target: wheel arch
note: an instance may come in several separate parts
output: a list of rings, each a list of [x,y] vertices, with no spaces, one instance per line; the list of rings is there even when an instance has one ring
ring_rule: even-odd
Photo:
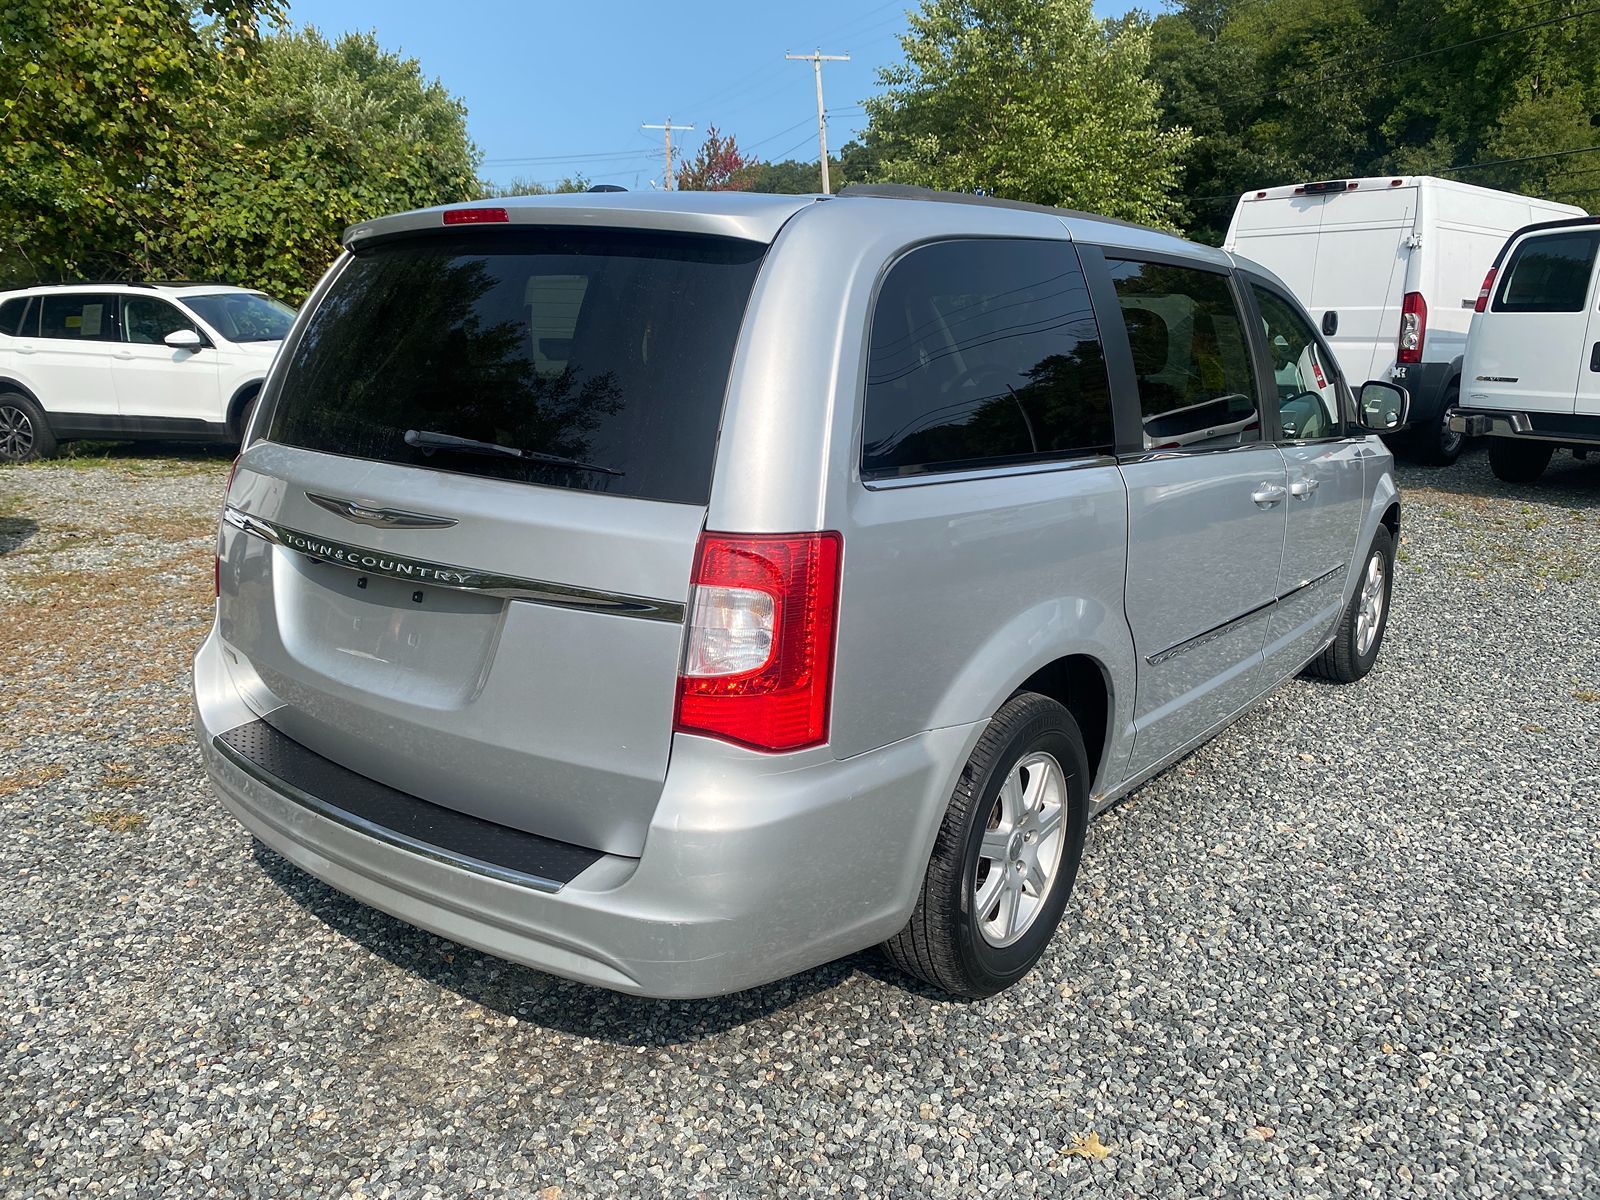
[[[264,381],[264,377],[246,381],[235,390],[227,409],[226,425],[230,435],[237,440],[242,441],[244,431],[240,426],[240,419],[244,409],[251,399],[260,394]]]
[[[1104,662],[1089,653],[1077,652],[1061,656],[1035,669],[1010,692],[1011,697],[1022,692],[1034,692],[1056,701],[1071,713],[1083,737],[1087,759],[1093,774],[1090,790],[1093,795],[1106,774],[1106,753],[1112,742],[1111,732],[1115,711],[1116,694],[1110,671]]]
[[[19,380],[9,375],[0,374],[0,392],[14,391],[23,395],[43,412],[48,420],[49,414],[33,390]]]

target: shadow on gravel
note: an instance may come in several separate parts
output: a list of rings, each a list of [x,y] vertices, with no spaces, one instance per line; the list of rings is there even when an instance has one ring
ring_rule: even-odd
[[[404,970],[493,1011],[571,1035],[594,1038],[618,1045],[656,1047],[690,1042],[775,1016],[860,974],[930,1001],[949,1002],[950,998],[901,973],[875,951],[866,951],[764,986],[721,997],[680,1001],[644,999],[558,978],[443,939],[351,899],[299,869],[258,840],[253,840],[253,857],[264,872],[289,897],[325,925]]]
[[[64,467],[89,467],[108,462],[151,461],[189,462],[197,466],[230,462],[238,452],[236,447],[211,443],[142,441],[127,442],[81,441],[68,443],[57,458],[46,463]]]
[[[9,516],[0,518],[0,557],[12,553],[34,536],[38,529],[38,523],[30,518]]]
[[[1572,509],[1600,508],[1600,455],[1594,454],[1580,461],[1570,451],[1559,450],[1539,480],[1530,485],[1510,484],[1496,478],[1488,468],[1486,454],[1465,457],[1452,467],[1435,469],[1404,462],[1397,473],[1403,499],[1407,490],[1427,490],[1491,500],[1533,502],[1558,505]]]

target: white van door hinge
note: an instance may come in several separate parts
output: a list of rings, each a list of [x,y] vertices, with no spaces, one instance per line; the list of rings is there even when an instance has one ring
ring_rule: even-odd
[[[1423,243],[1422,235],[1418,233],[1413,233],[1406,238],[1405,245],[1410,249],[1417,249],[1421,247]]]

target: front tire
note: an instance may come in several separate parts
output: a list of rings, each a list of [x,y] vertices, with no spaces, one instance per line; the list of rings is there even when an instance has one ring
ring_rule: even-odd
[[[1492,437],[1490,441],[1489,452],[1490,466],[1496,477],[1505,482],[1517,484],[1532,484],[1540,478],[1553,457],[1554,447],[1551,443],[1521,440],[1505,437]]]
[[[19,392],[0,392],[0,463],[21,463],[54,456],[57,449],[57,441],[50,429],[45,415],[31,399]]]
[[[987,997],[1013,984],[1035,966],[1058,926],[1078,869],[1088,819],[1090,776],[1082,735],[1069,711],[1055,701],[1035,693],[1020,693],[1005,704],[989,724],[963,770],[945,814],[914,912],[906,928],[883,945],[887,954],[902,970],[954,995],[971,998]]]
[[[1386,630],[1390,607],[1395,549],[1392,535],[1387,527],[1380,525],[1364,559],[1356,590],[1341,618],[1334,641],[1305,668],[1307,674],[1341,683],[1353,683],[1369,673],[1377,659]]]
[[[1429,425],[1419,426],[1412,435],[1411,448],[1418,462],[1435,466],[1447,466],[1457,461],[1464,447],[1465,435],[1449,429],[1448,414],[1459,402],[1459,383],[1451,383],[1443,396],[1438,418]]]

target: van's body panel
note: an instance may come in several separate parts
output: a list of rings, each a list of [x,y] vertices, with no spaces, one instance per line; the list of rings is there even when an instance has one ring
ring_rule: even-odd
[[[1311,193],[1305,184],[1254,190],[1241,195],[1223,245],[1275,272],[1320,323],[1329,312],[1336,314],[1337,330],[1327,338],[1349,380],[1393,378],[1411,393],[1413,423],[1433,422],[1440,416],[1448,385],[1459,378],[1473,306],[1481,281],[1508,233],[1532,221],[1583,212],[1576,207],[1429,176],[1352,178],[1339,190]],[[1407,293],[1421,294],[1428,308],[1421,363],[1397,363],[1402,301]]]
[[[440,934],[570,977],[651,996],[709,995],[761,983],[890,937],[909,919],[948,799],[988,721],[1027,680],[1071,660],[1104,685],[1091,789],[1101,808],[1233,720],[1326,647],[1357,581],[1353,568],[1396,503],[1388,456],[1374,436],[1300,442],[1281,438],[1276,405],[1264,404],[1256,438],[1227,451],[1144,449],[1132,356],[1104,259],[1132,258],[1283,284],[1245,260],[1161,233],[1069,214],[961,201],[677,194],[505,200],[510,227],[645,231],[764,244],[731,353],[705,504],[608,494],[609,479],[586,474],[559,486],[481,475],[451,462],[377,460],[278,440],[300,343],[345,268],[330,270],[287,338],[229,492],[220,541],[218,622],[196,658],[196,727],[207,769],[226,807],[275,850],[345,892]],[[1078,262],[1091,302],[1087,337],[1103,347],[1117,444],[1061,460],[882,477],[864,475],[863,412],[875,308],[887,274],[917,248],[978,239],[1047,243],[1054,262]],[[843,544],[826,741],[777,754],[678,729],[674,705],[697,594],[694,575],[702,530],[739,535],[834,532]],[[587,850],[594,861],[570,880],[530,888],[446,854],[418,855],[308,807],[230,749],[221,736],[252,721],[413,801]],[[441,209],[365,223],[346,234],[354,259],[442,230]],[[577,361],[585,331],[534,315],[540,354]],[[1255,314],[1243,285],[1231,287],[1246,331]],[[1271,370],[1255,361],[1264,396],[1274,394]]]

